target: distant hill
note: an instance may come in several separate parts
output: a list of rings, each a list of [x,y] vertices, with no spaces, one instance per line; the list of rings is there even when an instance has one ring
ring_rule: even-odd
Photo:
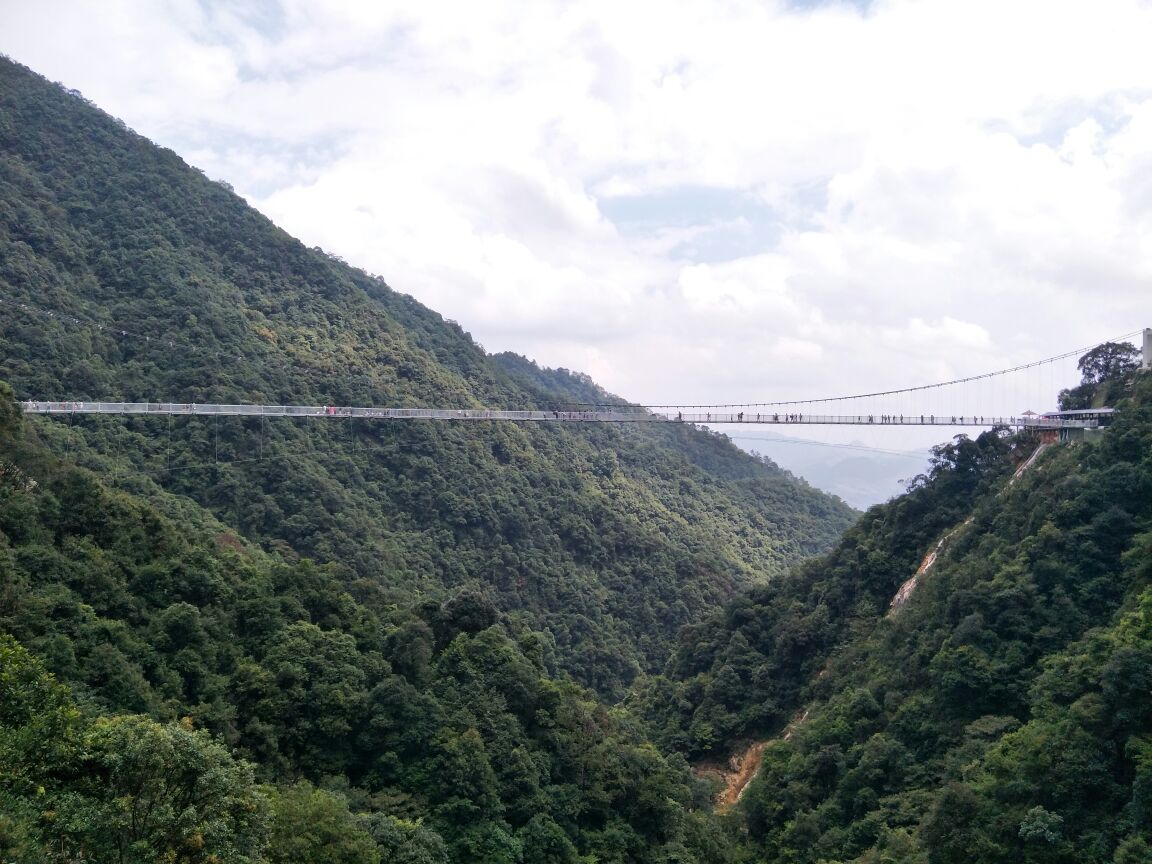
[[[992,432],[935,449],[932,468],[910,493],[868,511],[831,554],[734,600],[707,623],[688,627],[666,675],[649,680],[631,704],[647,713],[656,740],[713,767],[754,742],[763,745],[761,771],[737,806],[756,860],[1009,864],[1013,862],[1139,862],[1152,860],[1148,745],[1152,734],[1152,375],[1127,372],[1123,381],[1103,383],[1125,393],[1112,427],[1090,442],[1052,446],[1015,478],[1037,442]]]
[[[856,516],[849,508],[705,430],[695,428],[230,420],[77,418],[33,422],[45,444],[121,487],[175,509],[182,498],[198,503],[231,532],[291,562],[304,557],[335,568],[349,589],[380,594],[402,607],[473,591],[552,639],[552,662],[605,694],[619,695],[639,670],[658,670],[674,644],[674,633],[745,586],[770,579],[808,556],[827,550]],[[470,407],[534,407],[611,398],[580,374],[539,369],[524,358],[487,356],[463,329],[374,277],[292,239],[231,192],[73,94],[4,59],[0,67],[0,373],[21,399],[104,399]]]
[[[919,453],[894,453],[863,446],[856,448],[852,445],[831,445],[764,433],[743,435],[728,431],[733,441],[747,451],[764,455],[791,473],[804,479],[816,488],[837,496],[850,505],[861,510],[886,501],[902,493],[908,481],[924,470],[930,455],[927,449]]]

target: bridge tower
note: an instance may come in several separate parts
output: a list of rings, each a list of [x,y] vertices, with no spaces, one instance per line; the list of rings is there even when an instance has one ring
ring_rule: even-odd
[[[1152,328],[1145,328],[1143,332],[1143,358],[1142,369],[1147,370],[1152,370]]]

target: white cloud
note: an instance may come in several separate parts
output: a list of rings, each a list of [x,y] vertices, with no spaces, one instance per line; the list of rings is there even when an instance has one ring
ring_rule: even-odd
[[[927,322],[919,318],[912,318],[904,326],[897,328],[886,328],[881,331],[882,338],[890,347],[897,349],[910,345],[921,346],[943,351],[991,349],[993,347],[989,333],[986,329],[977,324],[946,317],[938,321]]]

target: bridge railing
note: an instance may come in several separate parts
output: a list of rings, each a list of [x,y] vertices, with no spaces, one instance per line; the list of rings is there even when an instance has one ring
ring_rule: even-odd
[[[796,412],[658,412],[623,406],[617,409],[596,411],[516,410],[477,408],[440,409],[428,408],[381,408],[361,406],[214,404],[156,402],[29,401],[20,403],[27,414],[85,414],[310,417],[400,420],[435,420],[466,421],[489,420],[535,422],[615,422],[619,423],[668,422],[708,425],[768,424],[772,425],[965,426],[1000,426],[1047,429],[1096,428],[1098,420],[1053,418],[1038,416],[932,415],[815,415]]]

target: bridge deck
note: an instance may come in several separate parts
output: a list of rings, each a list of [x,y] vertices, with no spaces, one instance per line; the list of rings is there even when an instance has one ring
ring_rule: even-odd
[[[1099,421],[1046,418],[1038,416],[936,415],[821,415],[798,413],[709,412],[699,413],[671,412],[663,413],[640,409],[582,411],[478,409],[386,408],[340,406],[270,405],[53,401],[29,401],[21,403],[25,414],[66,414],[236,416],[293,417],[334,419],[409,420],[646,423],[653,422],[677,422],[697,424],[947,426],[1001,426],[1055,429],[1096,427]]]

